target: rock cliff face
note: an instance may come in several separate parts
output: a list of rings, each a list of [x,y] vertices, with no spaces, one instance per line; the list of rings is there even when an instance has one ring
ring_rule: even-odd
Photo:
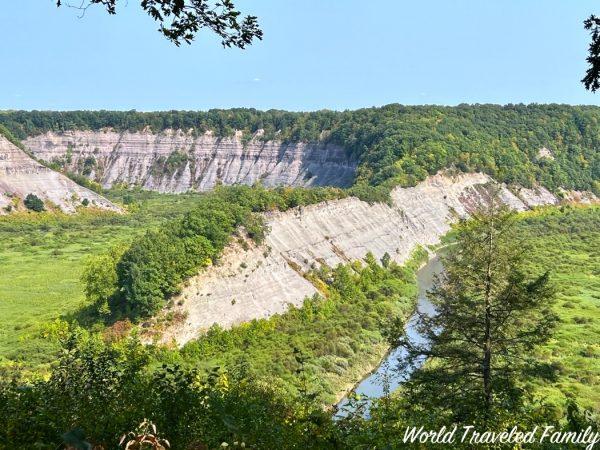
[[[259,134],[244,142],[241,132],[229,138],[217,138],[209,132],[199,136],[181,131],[168,130],[159,134],[149,132],[121,133],[108,130],[94,132],[90,131],[70,131],[59,134],[49,133],[29,138],[23,142],[37,158],[47,161],[61,161],[71,170],[84,174],[98,181],[107,188],[116,183],[124,183],[162,192],[183,192],[191,190],[206,191],[218,184],[252,184],[260,180],[266,185],[316,186],[320,185],[347,186],[352,183],[357,162],[350,160],[342,147],[324,144],[284,143],[272,141],[262,141]]]
[[[487,184],[491,178],[481,174],[469,174],[452,177],[439,174],[431,177],[413,188],[396,188],[392,194],[393,202],[391,206],[380,204],[371,205],[355,198],[351,198],[314,205],[268,216],[270,231],[264,245],[244,250],[236,243],[227,248],[219,265],[212,267],[191,279],[176,302],[183,301],[177,308],[187,316],[185,321],[167,330],[161,338],[164,343],[175,339],[180,345],[199,335],[214,323],[227,327],[239,323],[285,311],[289,305],[300,305],[305,298],[317,292],[314,286],[303,277],[304,272],[322,263],[331,266],[363,258],[369,250],[379,259],[387,252],[398,263],[405,262],[417,245],[425,246],[438,243],[440,237],[449,230],[451,222],[466,216],[477,206],[490,198]],[[522,189],[516,194],[504,187],[501,196],[505,203],[517,210],[524,210],[532,206],[557,202],[556,198],[544,188],[534,190]]]
[[[66,212],[74,212],[76,206],[81,205],[83,200],[87,199],[90,205],[105,209],[118,210],[116,206],[96,193],[78,185],[65,176],[38,163],[27,154],[0,135],[0,214],[7,213],[6,208],[10,206],[10,209],[22,207],[21,200],[31,193],[45,201],[49,201],[56,205]]]

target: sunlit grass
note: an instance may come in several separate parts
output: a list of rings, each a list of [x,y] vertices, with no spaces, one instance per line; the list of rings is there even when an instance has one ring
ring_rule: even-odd
[[[530,258],[532,262],[530,269],[538,273],[548,269],[558,292],[558,298],[555,308],[560,320],[555,336],[541,351],[542,358],[557,370],[557,380],[536,383],[539,401],[563,406],[567,396],[574,396],[582,406],[600,408],[600,207],[566,209],[561,214],[555,209],[527,221],[525,230],[532,247]]]
[[[191,208],[200,194],[164,195],[147,192],[128,193],[134,200],[131,213],[124,215],[86,211],[80,214],[70,216],[52,213],[36,214],[23,214],[0,217],[0,367],[18,364],[28,368],[51,362],[54,357],[55,344],[43,338],[42,333],[45,325],[60,317],[75,313],[85,304],[82,286],[79,280],[84,260],[87,256],[99,253],[118,242],[129,241],[136,235],[166,220],[171,219]],[[126,192],[113,192],[108,195],[115,200],[122,200]]]

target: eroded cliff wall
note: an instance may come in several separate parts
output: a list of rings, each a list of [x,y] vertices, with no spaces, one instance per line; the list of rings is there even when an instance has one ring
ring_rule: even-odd
[[[209,132],[199,135],[179,130],[167,130],[158,134],[148,132],[119,132],[106,130],[102,131],[70,131],[58,134],[49,132],[23,141],[36,157],[49,162],[56,161],[62,163],[70,170],[78,172],[98,181],[107,188],[117,183],[124,183],[162,192],[183,192],[191,190],[206,191],[218,184],[252,184],[260,180],[267,186],[285,185],[298,186],[319,186],[328,185],[345,187],[352,183],[357,163],[350,159],[343,148],[328,144],[286,143],[272,141],[263,141],[258,134],[246,141],[240,132],[231,137],[219,138]]]
[[[65,176],[40,164],[0,134],[0,214],[6,213],[8,208],[22,208],[22,201],[29,193],[34,194],[46,202],[50,201],[65,212],[74,212],[76,207],[81,205],[83,200],[87,199],[92,206],[117,211],[117,207],[101,196],[75,183]]]
[[[303,277],[304,272],[320,264],[334,265],[364,258],[369,250],[379,259],[387,252],[397,263],[405,262],[417,245],[425,246],[438,243],[441,236],[448,231],[452,222],[464,216],[489,198],[488,184],[490,177],[480,174],[465,174],[454,177],[438,174],[411,188],[397,188],[392,193],[393,205],[371,204],[352,198],[313,205],[267,216],[270,232],[263,245],[245,250],[236,242],[226,249],[219,265],[210,268],[191,279],[179,298],[175,299],[176,308],[187,316],[184,322],[176,324],[162,334],[161,340],[165,343],[175,339],[180,345],[199,335],[214,323],[227,327],[239,323],[285,311],[289,304],[300,305],[305,298],[317,292],[314,286]],[[511,191],[503,187],[501,195],[505,203],[517,210],[524,210],[532,206],[557,202],[556,198],[545,189]]]

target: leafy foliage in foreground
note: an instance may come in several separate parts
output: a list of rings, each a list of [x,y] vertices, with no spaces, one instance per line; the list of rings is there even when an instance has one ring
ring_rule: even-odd
[[[339,112],[323,111],[300,113],[275,110],[259,111],[251,109],[212,110],[205,112],[183,111],[149,112],[89,111],[54,112],[32,111],[14,111],[0,112],[0,122],[21,139],[48,131],[58,132],[75,129],[94,130],[109,127],[119,130],[139,131],[147,127],[157,133],[167,129],[195,130],[198,134],[210,129],[220,136],[231,136],[236,129],[248,134],[264,129],[263,140],[278,139],[286,141],[324,141],[336,143],[347,149],[360,163],[354,190],[359,195],[369,186],[378,186],[384,191],[395,185],[412,185],[443,168],[455,167],[462,171],[482,171],[503,182],[529,186],[537,182],[551,189],[560,188],[590,190],[600,194],[600,140],[596,132],[600,119],[600,108],[591,106],[545,105],[461,105],[454,107],[432,106],[406,106],[393,104],[381,107]],[[537,156],[541,148],[550,149],[552,158]]]
[[[264,383],[255,383],[235,378],[216,370],[207,376],[201,375],[194,369],[184,370],[177,366],[164,366],[148,371],[149,355],[144,347],[133,339],[116,344],[106,344],[97,336],[78,331],[63,336],[64,349],[57,366],[48,380],[24,386],[14,383],[0,383],[0,448],[12,449],[29,448],[54,449],[61,443],[63,433],[76,428],[82,429],[87,441],[106,449],[116,449],[122,434],[147,418],[156,424],[174,449],[197,448],[219,448],[222,442],[244,442],[248,448],[303,448],[323,440],[310,429],[311,422],[328,423],[326,413],[315,408],[304,410],[297,400],[285,400],[283,393]]]
[[[191,44],[198,32],[202,29],[206,28],[221,38],[221,44],[225,47],[235,47],[243,49],[253,43],[254,39],[262,39],[263,33],[258,24],[256,15],[241,16],[232,0],[221,1],[199,0],[144,0],[140,2],[141,9],[150,17],[160,24],[158,31],[177,46],[183,43]],[[84,12],[92,5],[97,4],[105,8],[108,14],[117,14],[117,0],[89,0],[78,6],[69,5],[69,7],[79,9]],[[57,0],[57,7],[61,6],[63,0]]]

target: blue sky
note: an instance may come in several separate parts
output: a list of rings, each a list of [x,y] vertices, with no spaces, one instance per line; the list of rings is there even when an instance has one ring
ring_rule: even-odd
[[[108,16],[98,7],[90,8],[84,18],[78,20],[76,11],[65,7],[57,10],[54,0],[21,0],[6,2],[0,12],[0,109],[135,109],[139,110],[200,109],[235,107],[276,108],[292,110],[345,109],[387,104],[530,103],[600,104],[600,95],[589,94],[578,81],[583,77],[588,39],[581,22],[591,13],[600,13],[598,0],[269,0],[236,0],[241,10],[259,16],[265,39],[245,50],[223,49],[216,38],[204,31],[192,46],[175,47],[156,32],[156,24],[139,9],[139,0],[121,1],[117,16]]]

